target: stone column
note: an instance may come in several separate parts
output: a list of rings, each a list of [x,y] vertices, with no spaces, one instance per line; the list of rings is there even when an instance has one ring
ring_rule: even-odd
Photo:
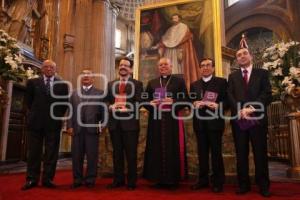
[[[94,0],[92,10],[92,23],[90,39],[91,45],[90,55],[88,56],[90,65],[95,73],[99,73],[106,76],[108,82],[109,81],[115,78],[115,41],[116,19],[119,11],[118,7],[113,4],[108,0]],[[113,163],[112,158],[112,147],[109,135],[106,128],[99,138],[99,171],[98,169],[100,175],[112,174]],[[100,88],[104,89],[106,83],[98,78],[96,80],[96,85]]]
[[[106,76],[108,81],[115,78],[115,40],[116,20],[119,10],[119,8],[113,4],[108,0],[94,0],[92,8],[92,22],[90,40],[91,44],[90,45],[90,55],[88,56],[90,60],[90,65],[96,73],[100,73]],[[104,82],[99,80],[95,83],[101,88],[104,88]]]
[[[75,79],[73,83],[73,87],[76,88],[77,78],[81,71],[83,67],[90,67],[91,52],[90,43],[91,45],[92,35],[95,33],[92,33],[91,25],[92,17],[92,0],[76,0],[75,6],[74,21],[74,34],[75,38],[74,49],[74,64],[73,79]]]
[[[293,178],[298,179],[300,180],[300,134],[300,112],[295,112],[288,115],[289,123],[289,130],[290,128],[289,136],[290,146],[289,144],[290,150],[291,166],[287,171],[287,176]]]
[[[75,86],[76,81],[74,61],[74,49],[75,43],[74,26],[76,19],[74,18],[75,12],[75,5],[73,0],[65,0],[63,1],[59,1],[57,7],[59,8],[58,21],[57,35],[56,44],[55,55],[54,57],[58,67],[58,74],[63,77],[63,79],[71,82]]]

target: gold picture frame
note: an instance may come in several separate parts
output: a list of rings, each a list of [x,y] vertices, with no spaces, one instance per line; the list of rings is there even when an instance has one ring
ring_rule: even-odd
[[[202,55],[197,54],[198,60],[199,60],[203,57],[213,57],[215,60],[215,76],[222,76],[222,65],[221,42],[221,30],[220,7],[220,0],[174,0],[171,2],[160,2],[138,7],[136,11],[135,24],[135,55],[134,78],[141,80],[145,83],[157,75],[156,58],[159,57],[158,53],[153,53],[153,47],[156,47],[155,43],[157,43],[160,36],[162,39],[162,35],[157,29],[157,20],[155,26],[154,25],[154,21],[157,17],[157,15],[164,19],[167,17],[161,17],[162,13],[169,16],[176,14],[178,10],[185,15],[186,19],[189,19],[190,24],[198,23],[196,20],[199,20],[199,26],[193,29],[188,26],[191,30],[197,30],[193,32],[200,42],[194,44],[195,46],[202,42],[204,44],[202,50]],[[197,16],[194,21],[192,16]],[[166,33],[166,26],[167,22],[164,23]],[[187,84],[193,81],[190,79]],[[180,19],[184,20],[180,14]],[[188,24],[188,20],[186,20],[186,24]],[[153,30],[154,26],[157,30]],[[203,33],[202,27],[205,31]],[[184,7],[187,10],[183,10]],[[169,21],[169,27],[171,26]],[[210,29],[210,32],[206,31]]]

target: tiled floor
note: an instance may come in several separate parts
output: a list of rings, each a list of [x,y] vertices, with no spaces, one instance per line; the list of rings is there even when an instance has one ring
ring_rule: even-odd
[[[290,167],[286,164],[281,162],[270,161],[269,163],[270,177],[271,181],[282,182],[299,182],[300,184],[300,179],[296,180],[294,179],[288,178],[286,174],[287,170]],[[0,174],[14,173],[18,173],[25,172],[26,168],[26,163],[21,161],[20,162],[8,164],[0,164]],[[68,158],[59,159],[57,166],[57,169],[71,169],[71,164],[72,166],[71,159],[69,158]]]

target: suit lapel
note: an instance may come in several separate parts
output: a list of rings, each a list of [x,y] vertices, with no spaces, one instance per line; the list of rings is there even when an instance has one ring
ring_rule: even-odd
[[[126,84],[125,91],[125,92],[127,95],[131,94],[132,90],[132,86],[134,83],[132,80],[132,78],[129,78]]]
[[[114,82],[113,80],[112,87],[116,86],[115,87],[115,93],[118,94],[119,94],[119,92],[120,80],[116,79]],[[113,87],[112,90],[113,92]]]
[[[244,85],[244,79],[243,78],[241,69],[239,69],[236,77],[238,81],[241,85]]]
[[[41,87],[41,91],[42,93],[46,94],[46,86],[44,81],[44,77],[42,75],[39,80],[39,83]]]
[[[256,69],[252,68],[252,71],[250,77],[249,76],[248,88],[252,86],[256,81],[256,80],[258,77],[258,71]]]

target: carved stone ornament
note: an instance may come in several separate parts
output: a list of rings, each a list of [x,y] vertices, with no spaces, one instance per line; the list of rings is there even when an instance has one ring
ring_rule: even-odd
[[[65,52],[72,51],[73,51],[74,48],[75,36],[70,34],[65,34],[64,37],[64,44],[63,42],[64,50]]]

